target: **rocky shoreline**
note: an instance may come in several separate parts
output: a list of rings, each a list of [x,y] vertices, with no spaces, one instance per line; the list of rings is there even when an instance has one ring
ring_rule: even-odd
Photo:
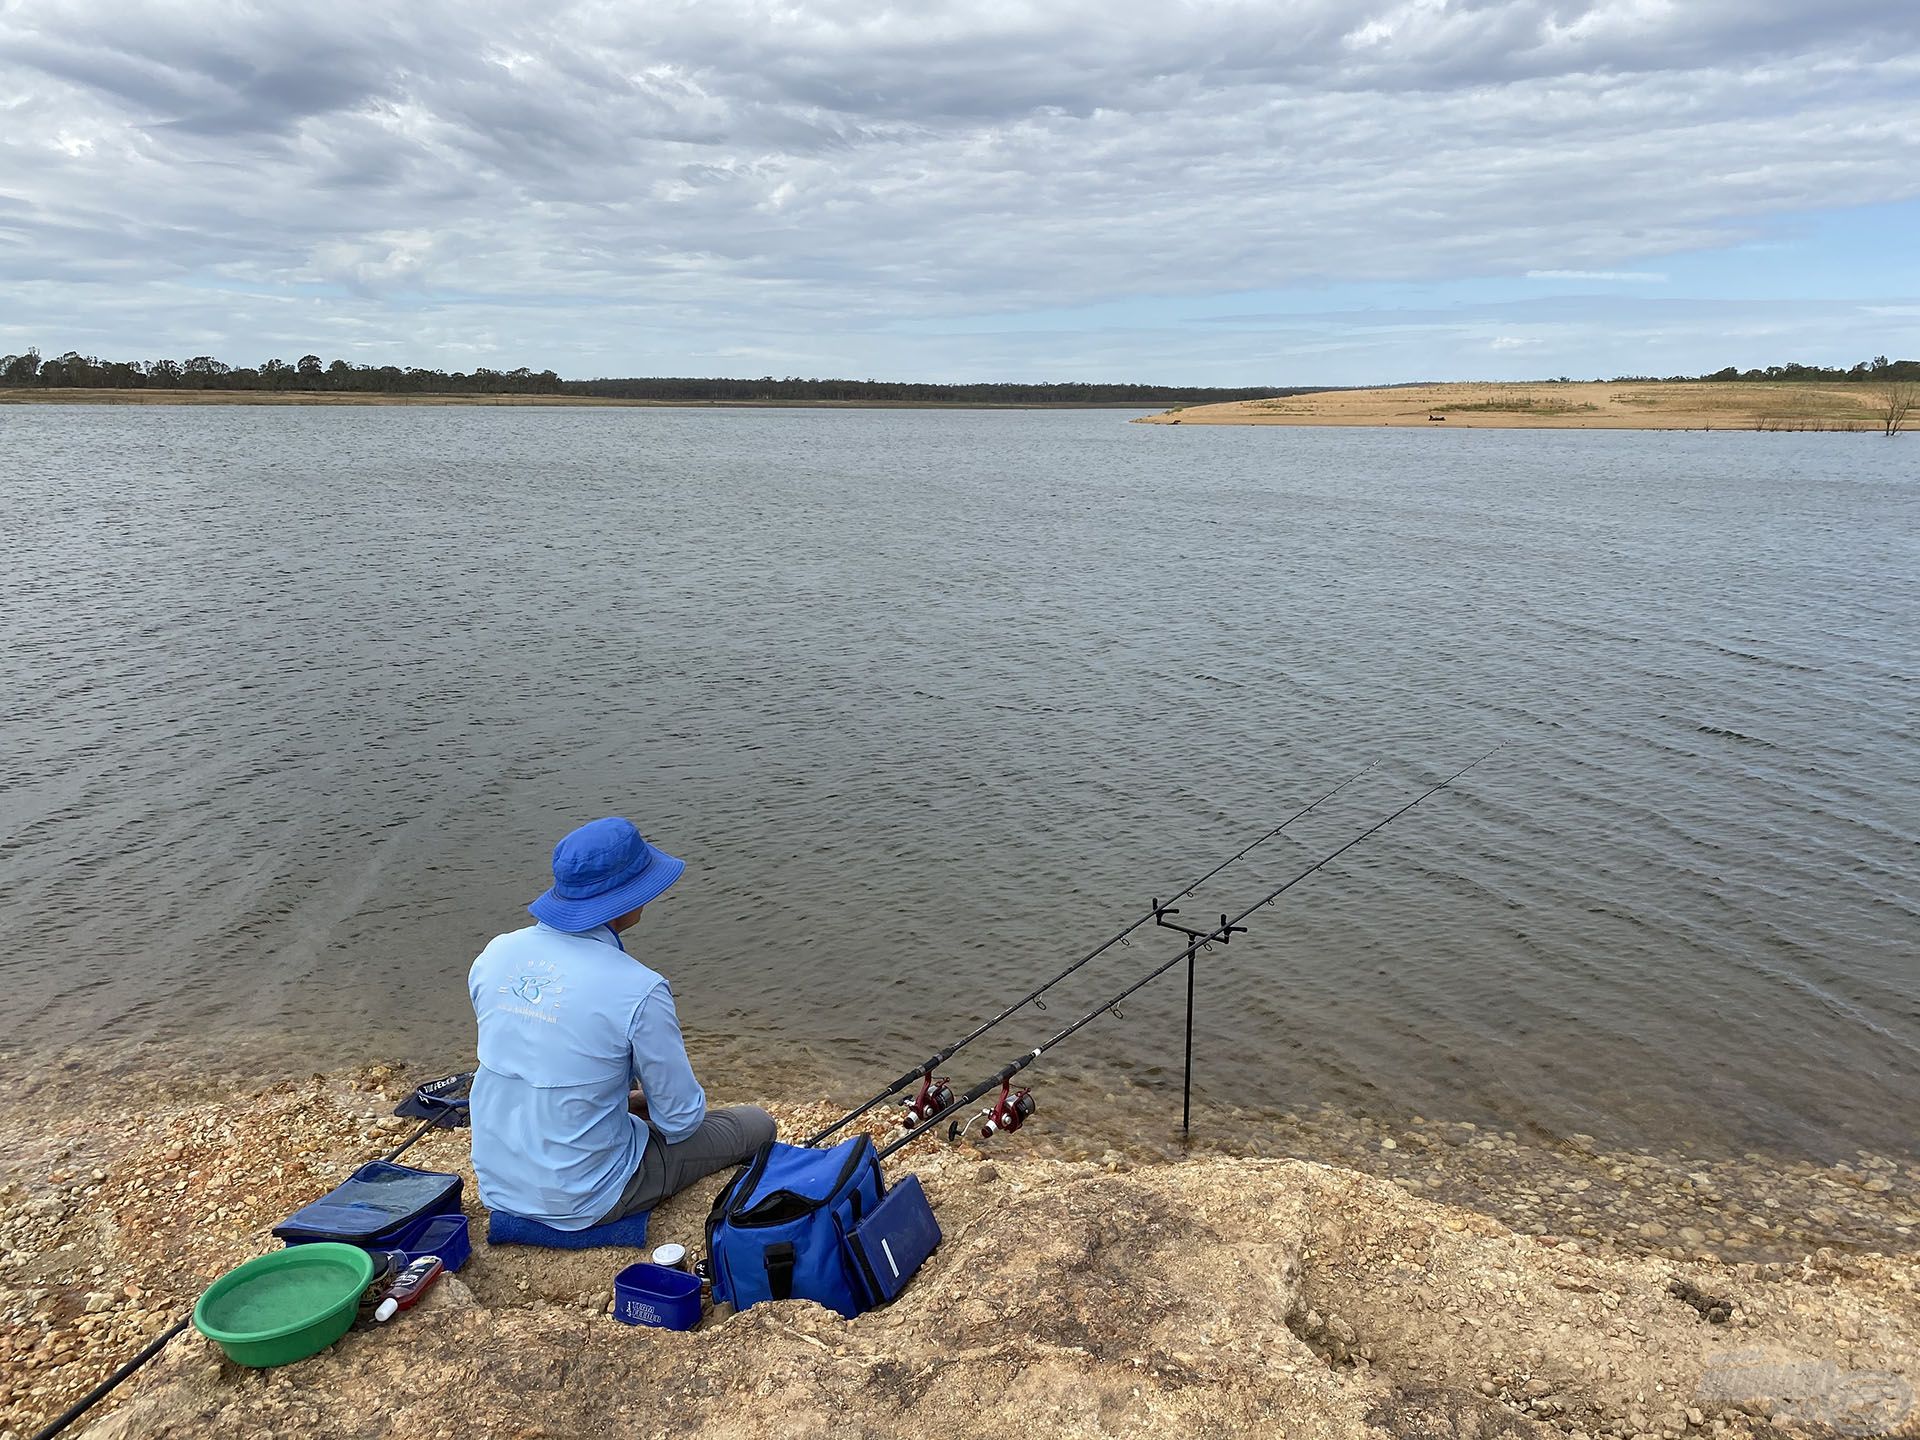
[[[1124,1146],[1081,1155],[1038,1125],[998,1152],[928,1143],[913,1158],[948,1237],[928,1269],[896,1305],[849,1323],[803,1303],[759,1307],[683,1336],[625,1328],[605,1313],[622,1252],[549,1253],[485,1248],[420,1311],[282,1372],[243,1372],[190,1331],[72,1433],[114,1436],[233,1434],[437,1435],[998,1433],[1042,1425],[1064,1436],[1133,1434],[1460,1435],[1920,1434],[1920,1274],[1914,1237],[1920,1165],[1872,1154],[1838,1165],[1609,1152],[1583,1136],[1538,1143],[1460,1123],[1371,1121],[1327,1113],[1290,1116],[1260,1131],[1263,1146],[1314,1160]],[[274,1245],[266,1229],[404,1133],[387,1112],[418,1076],[371,1065],[264,1084],[199,1071],[105,1086],[86,1073],[50,1071],[0,1102],[6,1157],[0,1185],[0,1440],[23,1438],[178,1317],[215,1274]],[[652,1239],[694,1242],[715,1180],[657,1211]],[[469,1175],[465,1134],[430,1135],[407,1158]],[[832,1115],[827,1103],[773,1104],[789,1134]]]

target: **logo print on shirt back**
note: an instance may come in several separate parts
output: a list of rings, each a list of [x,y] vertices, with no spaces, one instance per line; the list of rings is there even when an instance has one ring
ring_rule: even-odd
[[[541,1003],[543,991],[555,983],[556,976],[521,975],[511,986],[501,986],[501,993],[508,993],[535,1005]]]

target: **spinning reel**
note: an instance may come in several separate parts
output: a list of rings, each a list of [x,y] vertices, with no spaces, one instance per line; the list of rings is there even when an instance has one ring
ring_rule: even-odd
[[[946,1076],[937,1077],[928,1072],[923,1075],[918,1093],[912,1097],[902,1097],[904,1112],[899,1122],[903,1129],[909,1129],[934,1117],[955,1104],[955,1095]]]
[[[1023,1088],[1015,1091],[1008,1080],[1003,1082],[999,1097],[981,1113],[981,1139],[988,1139],[999,1133],[1010,1133],[1018,1130],[1037,1110],[1031,1089]]]

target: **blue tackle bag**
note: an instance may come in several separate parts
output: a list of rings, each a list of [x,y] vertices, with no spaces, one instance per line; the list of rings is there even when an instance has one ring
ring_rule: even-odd
[[[399,1238],[427,1217],[461,1212],[462,1179],[455,1174],[426,1171],[377,1159],[358,1168],[345,1182],[273,1227],[272,1233],[288,1245],[325,1241],[345,1243],[369,1249],[400,1249]]]
[[[859,1135],[825,1151],[770,1142],[720,1190],[707,1221],[707,1249],[711,1264],[714,1301],[744,1309],[768,1299],[810,1299],[848,1318],[894,1299],[940,1241],[940,1231],[918,1181],[913,1176],[888,1191],[870,1138]]]

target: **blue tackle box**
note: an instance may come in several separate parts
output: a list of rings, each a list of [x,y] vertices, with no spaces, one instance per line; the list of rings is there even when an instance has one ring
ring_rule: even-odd
[[[356,1170],[351,1177],[326,1195],[305,1206],[273,1228],[273,1234],[288,1245],[318,1242],[341,1242],[372,1250],[402,1250],[401,1237],[433,1217],[459,1214],[462,1182],[458,1175],[420,1170],[386,1161],[372,1161]]]

